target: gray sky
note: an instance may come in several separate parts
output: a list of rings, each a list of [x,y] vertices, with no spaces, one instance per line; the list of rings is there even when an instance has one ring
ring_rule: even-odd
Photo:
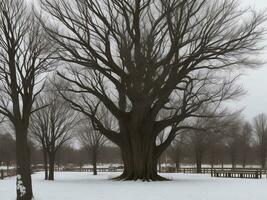
[[[258,114],[263,112],[267,114],[267,64],[261,68],[257,70],[247,70],[245,76],[240,79],[241,83],[247,92],[247,94],[246,95],[241,97],[240,101],[234,102],[234,106],[238,108],[245,108],[244,113],[244,117],[248,119],[249,120],[251,119]],[[252,6],[258,9],[263,9],[263,10],[267,8],[267,1],[265,0],[240,0],[240,3],[245,3]],[[267,57],[267,51],[266,50],[263,57],[266,61]],[[267,41],[267,37],[266,35],[266,39]],[[267,22],[266,25],[267,27]]]

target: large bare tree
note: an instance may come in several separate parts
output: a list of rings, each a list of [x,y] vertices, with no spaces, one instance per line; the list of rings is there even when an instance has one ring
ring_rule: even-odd
[[[29,122],[30,117],[33,112],[33,104],[36,98],[42,89],[42,83],[45,76],[41,75],[54,63],[49,59],[52,53],[53,45],[46,38],[43,29],[37,22],[31,9],[28,9],[23,0],[2,0],[0,3],[0,113],[10,120],[14,128],[16,139],[16,153],[17,175],[17,200],[28,200],[32,199],[31,167],[30,160],[30,151],[27,139]]]
[[[228,71],[247,66],[253,66],[258,63],[254,56],[261,48],[258,42],[262,38],[263,32],[262,24],[266,20],[263,15],[250,10],[240,8],[237,1],[232,0],[213,1],[209,0],[83,0],[42,0],[43,14],[52,16],[50,22],[44,20],[42,23],[51,39],[61,47],[58,57],[61,61],[70,63],[71,67],[63,73],[59,73],[64,80],[69,81],[70,86],[65,89],[70,91],[77,99],[66,98],[72,103],[72,107],[88,116],[96,129],[120,147],[124,164],[124,173],[118,178],[130,180],[163,180],[158,176],[156,168],[157,160],[165,149],[170,145],[178,130],[185,128],[180,124],[187,118],[196,117],[196,111],[205,104],[211,103],[215,104],[231,98],[239,93],[239,88],[233,84],[237,78],[227,76]],[[105,127],[99,116],[99,107],[97,102],[104,105],[117,120],[119,129],[115,130]],[[165,129],[169,130],[166,140],[158,146],[155,138]],[[168,111],[169,115],[165,118],[158,119],[161,111]],[[99,101],[92,101],[95,97]]]

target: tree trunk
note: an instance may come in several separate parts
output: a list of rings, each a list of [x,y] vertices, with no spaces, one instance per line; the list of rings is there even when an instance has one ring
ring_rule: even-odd
[[[92,159],[93,171],[93,175],[97,175],[97,150],[93,149],[92,152]]]
[[[246,166],[246,159],[247,158],[243,157],[242,164],[243,168],[247,167]]]
[[[180,170],[180,161],[178,160],[177,159],[175,163],[176,167],[176,172],[179,172]]]
[[[27,131],[22,131],[25,130],[23,127],[16,127],[16,153],[17,173],[17,185],[16,189],[17,193],[17,200],[31,200],[33,196],[32,189],[31,173],[30,154],[30,150],[27,139]]]
[[[48,180],[48,164],[47,157],[47,153],[45,149],[46,148],[43,148],[43,152],[44,162],[45,178],[45,180]]]
[[[9,171],[10,161],[7,161],[6,165],[7,163],[7,176],[9,176]]]
[[[48,180],[54,180],[54,171],[55,159],[55,155],[56,154],[52,153],[47,154],[49,155],[49,175]]]
[[[158,181],[167,180],[167,179],[162,177],[157,174],[157,161],[159,157],[154,154],[153,149],[153,145],[149,144],[146,145],[147,148],[142,148],[141,149],[139,145],[124,145],[121,149],[122,154],[122,158],[124,165],[124,170],[122,175],[115,179],[124,180],[137,180],[139,179],[145,181]]]
[[[261,154],[261,165],[263,169],[265,169],[266,161],[266,154],[265,147],[262,147]]]
[[[121,176],[120,176],[115,179],[124,180],[133,180],[154,181],[167,180],[157,174],[157,162],[163,152],[164,147],[159,150],[159,148],[156,149],[156,135],[154,132],[154,127],[152,121],[145,114],[147,109],[145,103],[141,101],[138,103],[133,103],[131,116],[124,120],[120,120],[119,123],[121,134],[120,141],[118,142],[122,155],[122,160],[124,164],[124,170]],[[122,109],[126,110],[126,102],[125,93],[121,93],[121,88],[119,91],[120,98],[119,105]]]
[[[202,160],[200,158],[196,160],[197,172],[198,173],[202,173]]]
[[[202,173],[202,153],[198,151],[197,153],[196,151],[196,159],[197,173]]]
[[[232,154],[231,157],[232,168],[235,169],[236,167],[236,158],[235,154]]]

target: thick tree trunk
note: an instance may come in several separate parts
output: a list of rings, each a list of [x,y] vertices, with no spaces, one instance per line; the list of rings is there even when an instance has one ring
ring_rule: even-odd
[[[49,173],[48,180],[54,180],[54,173],[55,159],[55,154],[54,153],[50,153],[49,155],[48,153],[49,159]]]
[[[44,164],[45,176],[45,180],[48,180],[48,167],[47,154],[46,150],[43,148],[43,152]]]
[[[133,103],[131,116],[126,119],[119,122],[120,129],[121,133],[121,137],[118,143],[122,154],[122,158],[124,165],[124,170],[121,176],[120,176],[115,179],[122,180],[133,180],[154,181],[167,180],[157,174],[157,162],[163,151],[156,150],[156,134],[154,134],[154,129],[151,119],[151,123],[145,112],[147,110],[146,105],[143,101]],[[119,105],[121,109],[126,109],[126,102],[125,93],[121,93],[121,88],[120,91]]]
[[[131,145],[132,149],[128,144],[121,149],[123,162],[124,164],[124,170],[122,175],[117,178],[117,179],[122,180],[133,180],[154,181],[158,181],[167,180],[167,179],[162,177],[157,174],[157,162],[158,158],[154,153],[152,148],[150,148],[154,145],[147,145],[145,149],[140,148],[140,146],[132,146]]]
[[[17,193],[17,200],[31,200],[33,197],[32,189],[31,172],[30,153],[30,149],[28,145],[27,136],[27,131],[23,131],[23,127],[16,127],[16,152],[17,172],[17,185],[16,189]]]

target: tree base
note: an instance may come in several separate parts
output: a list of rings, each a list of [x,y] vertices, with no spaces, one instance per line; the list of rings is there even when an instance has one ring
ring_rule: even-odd
[[[114,178],[111,180],[126,181],[138,181],[138,180],[150,182],[151,181],[169,181],[169,179],[168,179],[157,174],[158,173],[147,175],[137,175],[133,173],[128,173],[124,172],[119,176]]]

